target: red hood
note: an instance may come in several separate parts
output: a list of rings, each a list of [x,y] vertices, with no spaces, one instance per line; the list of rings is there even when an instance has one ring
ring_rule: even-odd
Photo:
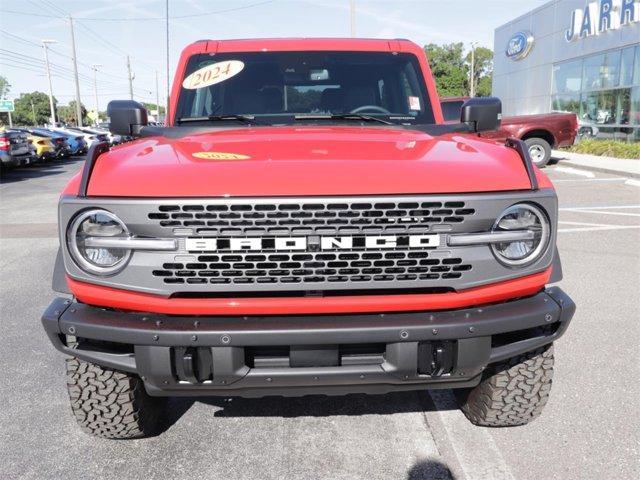
[[[177,139],[151,137],[117,147],[99,159],[93,172],[88,193],[93,196],[149,197],[293,196],[451,193],[498,191],[528,189],[530,184],[521,160],[515,151],[473,136],[453,134],[435,137],[418,131],[383,127],[306,127],[274,127],[242,128],[194,134]],[[200,152],[218,152],[246,157],[241,159],[198,159],[193,155]]]

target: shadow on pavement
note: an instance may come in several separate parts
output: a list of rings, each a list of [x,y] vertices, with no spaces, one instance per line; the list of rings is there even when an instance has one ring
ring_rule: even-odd
[[[448,467],[444,464],[440,462],[431,460],[423,460],[415,463],[409,471],[407,476],[407,480],[455,480],[455,477]]]
[[[67,171],[64,167],[70,164],[75,164],[79,162],[84,162],[85,157],[74,157],[69,159],[49,161],[45,163],[40,163],[24,167],[7,170],[3,169],[0,178],[0,184],[6,184],[18,182],[30,179],[37,178],[64,173]]]
[[[318,417],[340,415],[388,415],[398,413],[430,411],[435,409],[427,393],[423,392],[405,392],[376,395],[353,394],[345,396],[326,396],[318,395],[295,398],[279,397],[268,397],[256,399],[211,397],[201,397],[195,401],[220,408],[214,415],[222,417],[289,417],[314,416]]]

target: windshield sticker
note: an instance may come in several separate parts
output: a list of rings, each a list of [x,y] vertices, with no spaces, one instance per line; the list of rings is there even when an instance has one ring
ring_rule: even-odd
[[[222,82],[236,75],[242,71],[244,67],[244,62],[237,60],[228,60],[211,64],[197,70],[185,78],[182,84],[183,88],[188,89],[198,89]]]
[[[420,98],[416,96],[408,96],[409,109],[412,110],[419,111],[421,110],[420,105]]]
[[[221,152],[196,152],[191,155],[197,158],[211,160],[246,160],[252,158],[246,155],[233,153]]]

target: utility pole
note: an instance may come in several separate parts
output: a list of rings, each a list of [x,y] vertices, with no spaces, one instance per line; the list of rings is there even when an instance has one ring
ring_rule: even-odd
[[[159,123],[160,114],[160,110],[159,95],[158,71],[156,69],[155,73],[156,91],[156,98],[157,114],[156,123]]]
[[[11,113],[11,111],[7,111],[8,115],[9,128],[13,128],[12,118]]]
[[[76,56],[75,37],[74,33],[73,20],[71,16],[69,16],[70,28],[71,35],[72,55],[73,64],[74,70],[75,90],[76,102],[76,123],[78,127],[82,127],[82,111],[80,93],[78,73],[77,63]]]
[[[169,60],[169,0],[166,0],[165,4],[166,16],[166,95],[165,118],[165,126],[170,115],[169,114],[170,91],[170,87]]]
[[[350,0],[350,34],[352,38],[356,36],[356,9],[355,0]]]
[[[475,95],[475,48],[478,42],[471,42],[471,52],[470,85],[470,91],[469,96],[473,98]]]
[[[129,89],[130,99],[133,100],[133,86],[132,84],[133,78],[131,73],[130,58],[127,54],[126,60],[127,58],[128,81],[129,79]]]
[[[42,40],[44,48],[44,52],[46,69],[47,79],[48,77],[49,91],[50,114],[51,116],[50,120],[53,127],[56,122],[56,118],[53,100],[52,83],[49,63],[48,56],[48,49],[47,45],[53,43],[58,43],[54,40]]]
[[[97,85],[97,71],[98,67],[103,66],[100,64],[92,64],[92,69],[94,73],[94,91],[95,109],[96,115],[95,124],[97,125],[99,121],[99,106],[98,102]]]
[[[33,118],[34,124],[34,126],[37,126],[37,122],[35,110],[34,104],[32,99],[31,101],[31,106]]]

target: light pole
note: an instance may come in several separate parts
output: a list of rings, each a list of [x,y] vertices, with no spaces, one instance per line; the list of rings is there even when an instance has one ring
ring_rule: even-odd
[[[355,37],[356,35],[356,9],[355,0],[350,0],[350,33],[351,37]]]
[[[46,72],[48,80],[49,88],[49,98],[51,119],[51,125],[55,127],[56,118],[53,99],[52,86],[52,82],[49,63],[48,56],[48,49],[47,45],[49,44],[58,43],[54,40],[42,40],[44,48],[45,63],[46,67]]]
[[[34,124],[34,126],[37,126],[37,122],[35,110],[34,103],[32,99],[31,101],[31,106],[33,118]]]
[[[76,127],[82,127],[82,109],[79,84],[77,64],[76,53],[75,39],[73,22],[73,18],[69,15],[70,30],[71,36],[72,56],[74,75],[75,84],[76,108]]]
[[[473,98],[475,95],[475,71],[474,73],[475,67],[475,48],[479,42],[471,42],[471,53],[470,84],[470,92],[469,96]]]
[[[98,102],[97,85],[97,69],[103,65],[101,64],[92,64],[91,68],[92,68],[94,75],[94,94],[95,106],[96,116],[95,123],[97,126],[99,119],[99,106]]]

